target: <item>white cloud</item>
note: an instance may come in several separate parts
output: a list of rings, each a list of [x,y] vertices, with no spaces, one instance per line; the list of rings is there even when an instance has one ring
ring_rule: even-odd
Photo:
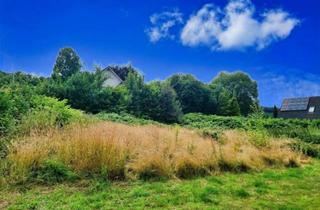
[[[150,16],[150,21],[152,26],[146,30],[147,35],[148,35],[151,42],[157,42],[161,39],[165,38],[169,38],[171,39],[175,37],[170,32],[170,31],[175,25],[180,24],[183,22],[182,13],[179,12],[179,10],[174,10],[172,11],[167,11],[159,13],[154,14]]]
[[[190,17],[183,28],[180,36],[182,44],[188,46],[195,46],[202,45],[207,46],[215,50],[240,50],[249,47],[254,47],[258,49],[262,49],[275,41],[283,39],[289,36],[294,27],[299,23],[298,19],[292,17],[286,12],[282,10],[268,10],[262,14],[255,16],[255,8],[250,0],[232,0],[222,9],[211,4],[206,4],[196,13],[190,16]]]
[[[184,27],[181,34],[181,40],[184,45],[192,46],[203,45],[212,45],[214,42],[215,37],[220,33],[221,33],[221,29],[219,23],[217,19],[217,11],[212,4],[207,4],[203,6],[203,8],[198,11],[196,15],[191,16],[190,18]]]

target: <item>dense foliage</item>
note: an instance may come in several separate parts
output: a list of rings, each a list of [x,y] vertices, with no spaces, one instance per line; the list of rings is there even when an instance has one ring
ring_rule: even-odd
[[[234,129],[239,129],[249,131],[262,132],[266,132],[268,135],[276,137],[287,137],[299,140],[292,146],[295,148],[301,150],[305,153],[313,156],[320,157],[320,120],[316,120],[310,121],[311,120],[292,119],[268,118],[246,117],[225,117],[213,115],[205,115],[198,113],[191,113],[183,116],[181,124],[188,127],[201,129],[205,130]]]
[[[208,86],[197,80],[194,76],[187,74],[177,74],[168,78],[167,81],[170,85],[176,92],[179,100],[181,104],[182,111],[185,113],[196,112],[200,112],[208,114],[216,113],[216,102],[214,97],[213,92]]]
[[[24,87],[33,89],[34,93],[64,100],[72,107],[90,113],[108,112],[129,113],[135,116],[169,123],[179,122],[183,113],[199,112],[206,114],[216,114],[226,116],[230,116],[247,115],[253,112],[252,106],[258,104],[257,97],[256,83],[251,80],[249,76],[241,72],[237,72],[232,74],[222,73],[215,78],[210,85],[201,82],[191,75],[185,74],[180,74],[174,75],[163,81],[158,81],[145,83],[144,78],[141,74],[130,65],[126,66],[110,66],[106,69],[115,72],[119,75],[124,82],[120,85],[116,87],[110,87],[103,85],[107,78],[105,71],[97,67],[95,71],[82,71],[80,58],[72,48],[62,48],[59,53],[56,60],[51,77],[47,78],[43,78],[21,73],[9,74],[0,72],[1,90],[17,84]],[[7,96],[3,96],[3,100]]]
[[[72,109],[66,103],[66,101],[59,101],[56,99],[36,94],[33,88],[26,86],[18,87],[17,85],[14,89],[7,87],[4,89],[0,89],[0,158],[6,155],[7,147],[10,139],[15,136],[28,135],[34,132],[45,132],[49,129],[62,127],[74,121],[81,122],[84,116],[80,111]]]
[[[253,112],[252,107],[258,104],[258,98],[257,100],[258,94],[257,83],[250,78],[249,75],[245,74],[241,72],[232,73],[232,74],[224,72],[222,72],[215,78],[214,79],[210,85],[211,87],[220,91],[223,89],[236,98],[238,104],[240,109],[241,114],[246,116]]]

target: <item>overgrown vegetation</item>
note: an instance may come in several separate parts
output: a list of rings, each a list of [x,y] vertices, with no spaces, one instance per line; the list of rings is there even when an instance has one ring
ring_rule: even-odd
[[[124,82],[116,87],[103,86],[107,78],[105,71],[98,67],[93,71],[86,71],[82,69],[81,59],[72,48],[62,48],[58,55],[51,76],[47,78],[30,75],[19,72],[13,73],[0,72],[0,157],[4,157],[11,139],[23,135],[28,135],[32,132],[60,127],[73,121],[79,121],[84,115],[72,108],[95,114],[102,112],[127,113],[136,117],[167,123],[179,123],[184,113],[195,112],[224,115],[247,115],[255,110],[251,108],[258,105],[256,83],[245,73],[239,72],[232,74],[222,73],[212,80],[212,84],[205,84],[190,75],[177,74],[163,81],[153,81],[146,84],[143,76],[131,66],[111,66],[107,68],[118,72]]]
[[[213,115],[205,115],[197,113],[191,113],[183,116],[181,123],[184,126],[192,128],[196,128],[204,130],[213,130],[222,129],[226,130],[231,129],[235,129],[249,131],[253,131],[256,133],[266,133],[268,136],[280,138],[279,137],[291,138],[297,140],[292,142],[292,147],[308,155],[315,157],[320,157],[319,143],[320,131],[320,120],[315,120],[289,119],[269,118],[261,117],[263,118],[251,117],[225,117]]]
[[[64,179],[68,180],[73,173],[80,177],[98,177],[109,180],[138,179],[146,180],[178,177],[183,178],[188,178],[219,173],[225,171],[237,172],[258,171],[270,167],[298,167],[303,157],[298,153],[293,152],[288,145],[288,141],[281,139],[271,139],[267,137],[258,137],[246,132],[234,131],[225,131],[216,139],[205,137],[201,133],[178,127],[174,127],[150,125],[127,125],[108,122],[103,122],[81,127],[76,126],[60,131],[53,131],[50,135],[46,134],[22,138],[12,146],[7,158],[7,182],[12,183],[20,183],[43,181],[58,182]]]
[[[309,120],[301,120],[291,119],[287,120],[276,118],[241,117],[230,117],[211,115],[207,115],[196,113],[191,113],[183,116],[179,125],[193,129],[199,129],[203,135],[217,139],[221,134],[223,130],[235,129],[249,132],[258,142],[259,138],[263,144],[264,139],[272,137],[279,138],[291,138],[291,147],[296,150],[313,157],[320,157],[320,148],[319,139],[320,131],[319,129],[320,121],[316,120],[311,121]],[[142,125],[149,124],[159,124],[158,122],[135,117],[127,114],[107,113],[101,113],[96,116],[101,120],[125,123],[130,124],[138,124]]]

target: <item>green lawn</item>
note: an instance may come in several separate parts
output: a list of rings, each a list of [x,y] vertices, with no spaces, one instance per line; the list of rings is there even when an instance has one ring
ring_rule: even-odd
[[[0,192],[0,209],[4,208],[13,209],[313,209],[320,209],[320,161],[314,161],[313,163],[302,168],[298,168],[279,170],[267,170],[261,173],[250,173],[234,174],[228,173],[216,176],[186,180],[173,180],[157,182],[145,182],[141,181],[131,182],[116,182],[111,184],[95,180],[78,182],[71,184],[59,184],[51,187],[45,186],[31,186],[27,188],[18,188],[2,189]]]

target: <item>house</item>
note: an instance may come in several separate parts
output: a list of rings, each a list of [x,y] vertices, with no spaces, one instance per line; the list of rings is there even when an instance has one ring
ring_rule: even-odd
[[[121,84],[126,78],[129,72],[135,72],[135,71],[130,65],[128,66],[109,66],[103,70],[105,73],[105,75],[106,79],[103,84],[103,87],[115,87]]]
[[[294,98],[292,98],[284,99],[278,115],[278,117],[283,118],[287,118],[308,119],[320,119],[320,96],[316,96],[312,97]]]

